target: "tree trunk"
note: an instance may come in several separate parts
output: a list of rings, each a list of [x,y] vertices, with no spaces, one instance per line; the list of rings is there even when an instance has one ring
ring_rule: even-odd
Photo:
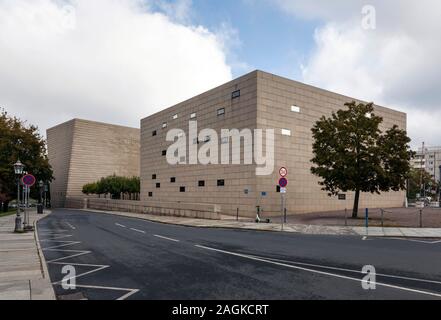
[[[356,190],[355,195],[354,204],[353,209],[352,218],[356,219],[358,216],[359,201],[360,195],[360,190]]]

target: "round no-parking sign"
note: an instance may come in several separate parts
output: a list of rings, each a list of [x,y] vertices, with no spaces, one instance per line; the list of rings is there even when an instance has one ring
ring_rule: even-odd
[[[288,184],[288,180],[285,178],[281,178],[279,181],[279,186],[282,188],[286,188],[287,184]]]
[[[23,184],[29,187],[32,187],[36,182],[36,178],[32,175],[28,174],[28,175],[23,176],[22,180],[21,178]]]

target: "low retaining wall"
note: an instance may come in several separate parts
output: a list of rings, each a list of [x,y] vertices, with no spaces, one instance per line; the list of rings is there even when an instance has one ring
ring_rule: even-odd
[[[154,202],[120,200],[89,198],[66,198],[65,205],[66,208],[82,209],[91,209],[109,211],[116,211],[167,216],[184,217],[216,220],[220,219],[220,207],[216,205],[204,204],[178,203]]]

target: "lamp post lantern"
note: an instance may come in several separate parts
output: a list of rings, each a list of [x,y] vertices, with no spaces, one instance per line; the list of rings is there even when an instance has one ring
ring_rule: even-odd
[[[19,159],[14,165],[14,171],[16,176],[17,184],[17,213],[15,223],[15,231],[13,232],[23,232],[22,217],[21,219],[20,210],[20,176],[23,174],[24,166]]]

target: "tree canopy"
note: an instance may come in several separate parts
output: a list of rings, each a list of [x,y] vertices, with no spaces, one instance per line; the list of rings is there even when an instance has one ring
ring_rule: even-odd
[[[414,153],[410,150],[409,141],[406,131],[400,129],[395,125],[384,132],[380,131],[380,125],[383,121],[382,117],[375,115],[373,105],[353,102],[344,104],[348,109],[338,111],[329,118],[323,117],[313,126],[312,131],[314,140],[313,147],[314,158],[310,161],[314,164],[310,171],[322,179],[319,183],[323,186],[322,190],[328,191],[329,196],[335,196],[342,192],[355,191],[355,195],[353,211],[353,217],[357,218],[360,192],[367,192],[380,194],[381,192],[398,191],[406,188],[406,180],[409,176],[410,166],[410,160]]]
[[[433,196],[439,193],[439,184],[435,180],[426,170],[416,169],[411,169],[408,182],[408,197],[411,199],[416,199],[418,195],[421,197],[425,194],[427,196]]]
[[[95,182],[84,185],[82,189],[83,193],[88,195],[92,194],[99,195],[107,194],[111,194],[113,199],[119,199],[122,194],[136,194],[140,193],[140,177],[123,177],[112,175],[113,176],[104,177],[99,180]]]
[[[0,112],[0,201],[7,202],[16,197],[16,179],[13,167],[13,164],[19,159],[25,166],[24,170],[29,173],[34,175],[38,181],[49,182],[53,180],[53,172],[49,163],[47,155],[46,142],[40,134],[37,127],[8,114],[3,108]],[[31,189],[34,195],[38,192],[37,187]]]

